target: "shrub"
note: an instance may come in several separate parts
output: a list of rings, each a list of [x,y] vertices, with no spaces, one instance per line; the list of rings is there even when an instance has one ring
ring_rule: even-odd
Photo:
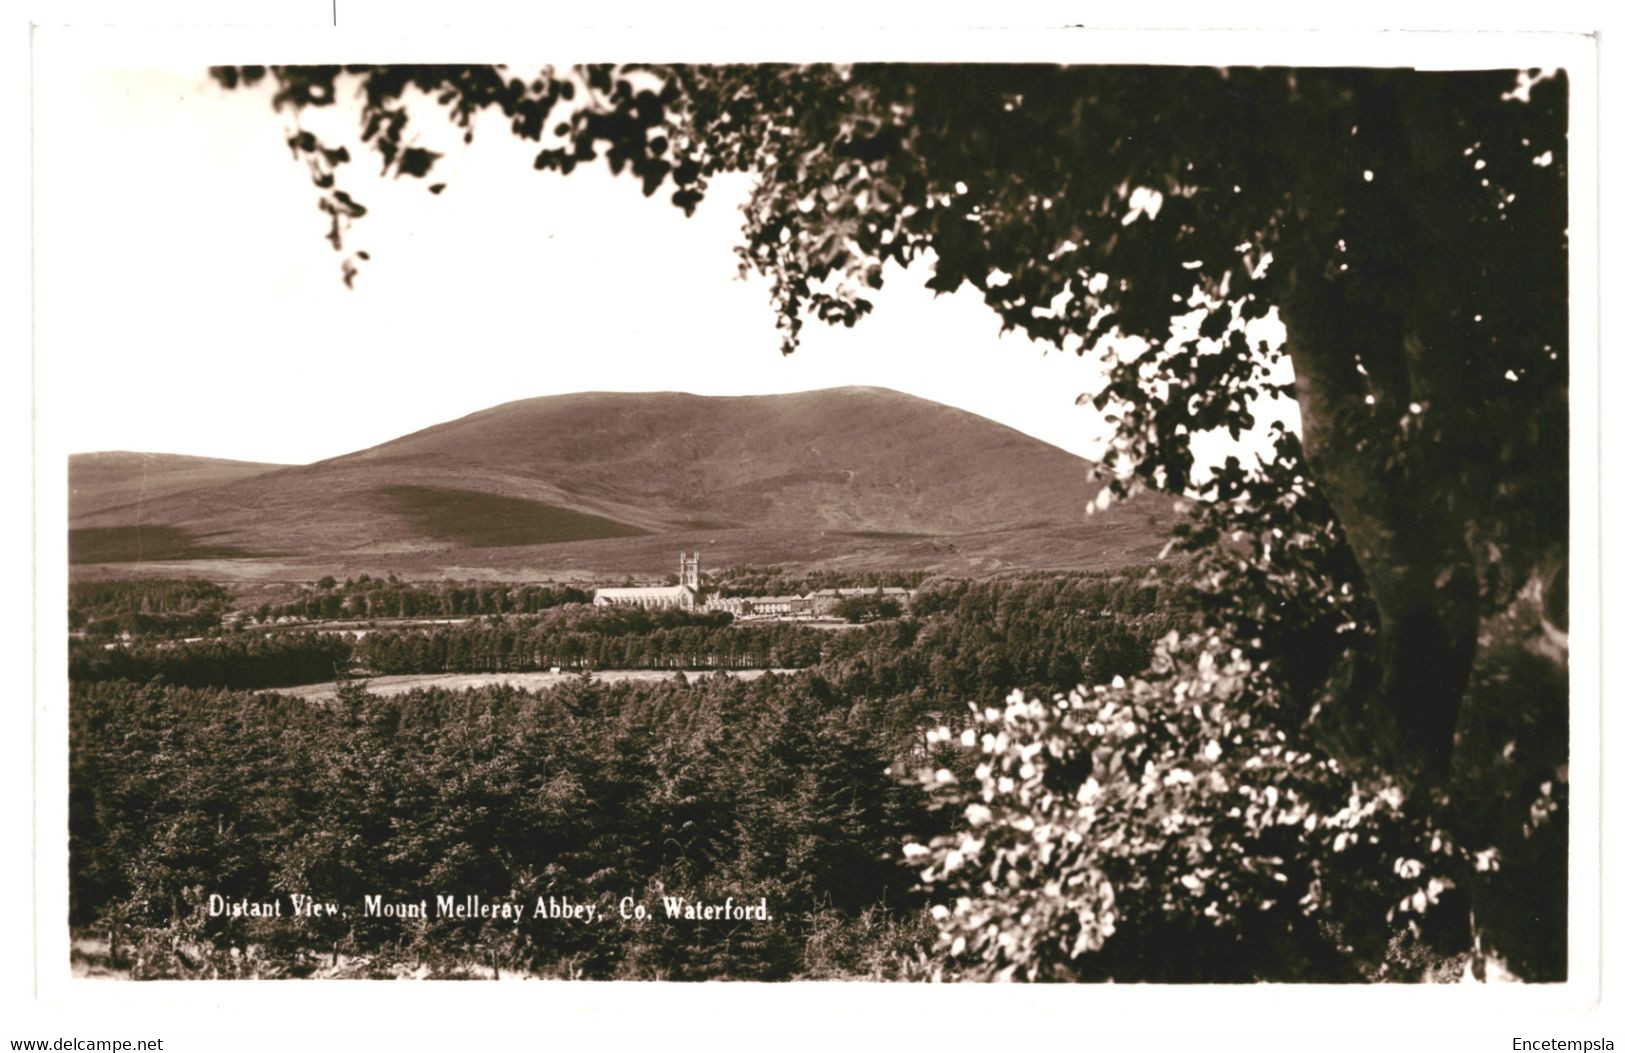
[[[1170,636],[1160,643],[1148,675],[1043,701],[1012,693],[1003,706],[980,710],[956,741],[980,754],[972,782],[964,786],[945,768],[922,777],[939,800],[963,810],[962,829],[904,850],[939,897],[935,907],[945,972],[976,979],[1110,979],[1135,981],[1354,980],[1400,975],[1382,960],[1396,932],[1424,936],[1423,920],[1457,909],[1462,855],[1390,778],[1349,772],[1272,719],[1281,703],[1267,673],[1214,635]],[[933,734],[938,741],[956,737],[944,727]]]

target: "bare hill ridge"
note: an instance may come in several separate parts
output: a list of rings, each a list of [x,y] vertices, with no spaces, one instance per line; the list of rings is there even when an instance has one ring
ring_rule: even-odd
[[[133,503],[154,500],[171,494],[246,478],[283,467],[282,465],[172,454],[118,451],[69,455],[70,517],[75,518]]]
[[[979,558],[1014,566],[1096,564],[1101,553],[1064,555],[1088,535],[1110,540],[1113,551],[1154,552],[1165,539],[1168,501],[1154,498],[1090,518],[1086,507],[1096,491],[1089,462],[1003,425],[961,410],[884,388],[841,388],[785,395],[717,397],[672,393],[580,393],[510,402],[351,454],[308,465],[197,469],[198,485],[152,490],[135,502],[112,500],[130,490],[92,454],[70,465],[75,563],[168,560],[203,559],[389,564],[451,572],[451,568],[665,569],[679,545],[709,548],[708,564],[846,559],[921,567]]]

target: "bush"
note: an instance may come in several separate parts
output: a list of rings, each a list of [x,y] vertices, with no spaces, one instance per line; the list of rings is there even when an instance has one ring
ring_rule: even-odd
[[[938,798],[963,810],[964,829],[905,849],[926,882],[948,898],[934,907],[948,973],[979,979],[1111,979],[1125,981],[1355,980],[1403,976],[1404,970],[1383,960],[1396,934],[1427,935],[1422,922],[1458,910],[1463,854],[1390,779],[1350,773],[1271,719],[1281,704],[1267,675],[1216,636],[1169,636],[1160,643],[1149,675],[1044,701],[1013,693],[1002,707],[987,707],[957,741],[980,754],[972,782],[964,786],[945,768],[923,777]],[[955,738],[945,727],[933,734],[938,741]]]

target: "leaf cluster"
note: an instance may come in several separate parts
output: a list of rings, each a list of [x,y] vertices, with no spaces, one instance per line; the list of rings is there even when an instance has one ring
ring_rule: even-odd
[[[947,972],[972,978],[1097,979],[1153,981],[1342,980],[1383,977],[1389,944],[1402,930],[1416,934],[1436,910],[1450,916],[1441,937],[1449,950],[1461,951],[1461,900],[1453,895],[1465,860],[1448,836],[1405,808],[1405,794],[1390,780],[1351,774],[1287,727],[1272,688],[1244,656],[1212,636],[1168,636],[1148,674],[1046,700],[1015,693],[1002,705],[978,709],[973,723],[958,734],[944,727],[935,734],[975,755],[975,774],[965,783],[946,768],[921,773],[923,782],[964,816],[958,831],[909,848],[924,881],[950,900],[935,907]]]

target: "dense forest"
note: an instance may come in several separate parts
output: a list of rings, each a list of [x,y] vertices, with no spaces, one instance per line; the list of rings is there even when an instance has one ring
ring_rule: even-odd
[[[970,772],[965,754],[928,744],[926,730],[1021,689],[1048,692],[1138,671],[1179,614],[1178,592],[1135,576],[1046,576],[929,584],[910,616],[831,632],[783,622],[736,626],[727,615],[562,606],[441,626],[373,628],[358,641],[333,633],[237,633],[190,642],[75,643],[70,657],[72,925],[107,939],[117,964],[138,976],[497,975],[666,978],[923,977],[931,973],[937,931],[902,846],[941,835],[948,820],[912,773],[921,766]],[[693,669],[786,666],[803,670],[744,683],[724,677],[613,685],[581,680],[533,693],[502,687],[375,697],[353,682],[331,703],[309,703],[251,689],[370,673],[528,669],[551,665]],[[614,916],[599,924],[403,919],[365,915],[365,896],[414,903],[443,892],[533,903],[539,897],[617,906],[626,895],[657,916],[638,922]],[[340,904],[349,913],[321,918],[210,917],[207,896],[260,901],[297,893]],[[769,904],[772,918],[725,925],[665,920],[662,896]]]
[[[536,695],[497,687],[456,694],[435,690],[385,700],[351,689],[323,707],[270,695],[141,686],[125,681],[74,687],[72,711],[72,922],[107,933],[113,956],[139,977],[341,975],[493,976],[498,970],[564,977],[670,979],[882,976],[917,971],[934,935],[899,848],[939,829],[920,789],[892,776],[886,741],[864,714],[816,678],[766,679],[747,684],[716,676],[691,685],[574,683]],[[597,904],[604,921],[424,919],[366,916],[366,896],[412,904],[444,893],[534,905],[538,899]],[[662,896],[768,905],[769,918],[715,924],[665,918]],[[209,897],[284,902],[283,918],[209,917]],[[339,916],[288,919],[293,892],[341,905]],[[648,909],[646,920],[622,919],[617,908],[626,896]]]
[[[69,589],[69,628],[96,637],[109,637],[127,633],[133,636],[193,635],[220,627],[223,612],[232,600],[231,592],[221,586],[201,578],[91,581],[72,583]]]
[[[1463,902],[1444,875],[1460,850],[1439,827],[1406,811],[1391,784],[1353,775],[1269,716],[1281,700],[1233,711],[1235,694],[1256,677],[1235,651],[1215,651],[1187,668],[1181,649],[1201,647],[1214,600],[1190,565],[1127,572],[924,581],[906,615],[835,630],[785,623],[736,624],[728,614],[563,605],[434,625],[371,624],[363,634],[235,631],[189,640],[70,641],[71,922],[79,937],[104,940],[108,967],[139,977],[528,975],[617,978],[987,978],[986,961],[1017,954],[1032,977],[1129,980],[1402,979],[1434,974],[1462,955]],[[536,692],[496,685],[457,693],[431,687],[388,698],[367,694],[365,677],[387,673],[497,672],[546,668],[789,669],[747,683],[723,676],[611,684],[580,677]],[[1011,908],[1054,917],[1037,930],[1091,951],[1081,957],[1049,943],[988,944],[1007,922],[966,914],[963,884],[1057,866],[1081,883],[1077,895],[1012,893]],[[367,903],[439,907],[439,896],[527,906],[526,919],[382,914]],[[667,902],[728,903],[764,912],[716,923],[664,916]],[[296,700],[265,689],[340,679],[333,701]],[[598,921],[536,916],[538,904],[595,909]],[[292,918],[295,894],[334,904],[337,913]],[[1063,837],[1084,813],[1099,816],[1086,843]],[[232,915],[226,903],[273,905],[282,916]],[[1188,696],[1158,689],[1173,677],[1193,685]]]
[[[350,640],[338,634],[299,632],[271,634],[238,634],[187,641],[137,641],[121,646],[78,640],[69,641],[69,679],[76,683],[111,680],[142,682],[158,679],[165,683],[193,687],[271,688],[322,682],[345,676],[353,659]]]

